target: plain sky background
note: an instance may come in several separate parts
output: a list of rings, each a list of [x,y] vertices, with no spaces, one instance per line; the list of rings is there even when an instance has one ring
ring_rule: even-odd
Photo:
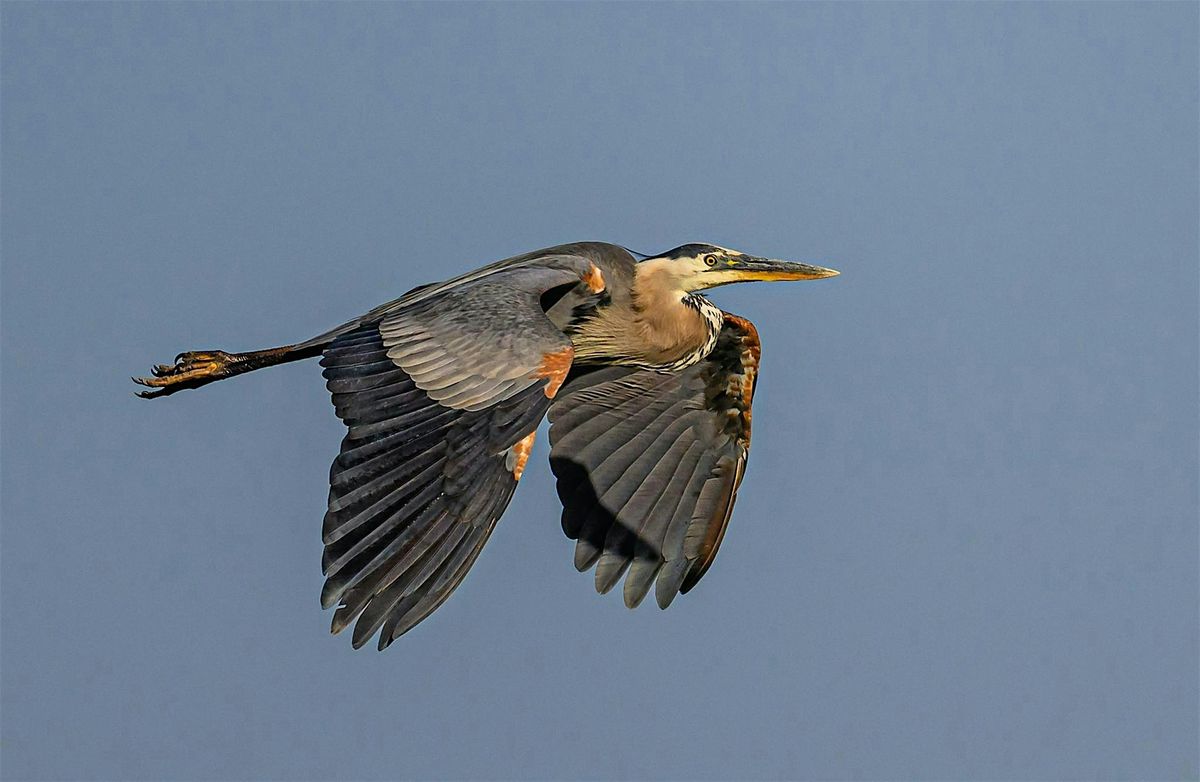
[[[2,16],[3,483],[2,772],[6,779],[478,778],[1175,779],[1198,776],[1197,4],[704,5],[4,3]],[[419,284],[532,248],[590,238],[652,252],[695,240],[840,268],[836,281],[721,288],[714,301],[757,322],[765,345],[749,470],[721,556],[700,586],[669,609],[629,611],[573,570],[541,439],[519,493],[472,573],[447,605],[385,653],[352,650],[318,607],[320,536],[328,467],[342,436],[314,362],[287,366],[151,404],[135,399],[128,377],[187,348],[260,348],[306,338]]]

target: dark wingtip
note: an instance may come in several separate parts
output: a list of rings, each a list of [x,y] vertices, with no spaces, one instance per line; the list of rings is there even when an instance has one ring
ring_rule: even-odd
[[[666,610],[672,603],[678,593],[676,592],[671,592],[656,589],[655,592],[656,602],[660,610]]]
[[[340,633],[353,622],[356,614],[350,610],[348,606],[342,605],[335,610],[331,623],[331,634],[335,635]]]

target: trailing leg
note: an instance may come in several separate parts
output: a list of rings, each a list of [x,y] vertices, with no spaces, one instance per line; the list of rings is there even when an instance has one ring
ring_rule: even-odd
[[[183,352],[177,356],[173,365],[159,364],[151,368],[152,377],[133,377],[134,382],[156,390],[138,392],[138,396],[145,398],[155,398],[169,395],[185,389],[197,388],[207,384],[265,367],[313,357],[320,355],[324,345],[308,345],[300,347],[290,345],[282,347],[244,353],[228,353],[220,350]]]

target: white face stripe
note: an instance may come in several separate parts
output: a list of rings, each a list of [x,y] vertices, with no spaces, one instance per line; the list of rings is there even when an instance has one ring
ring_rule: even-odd
[[[720,284],[737,281],[737,278],[722,273],[726,268],[735,265],[736,261],[749,257],[742,252],[713,245],[704,244],[691,256],[660,257],[651,258],[639,263],[637,269],[638,276],[647,275],[662,275],[663,284],[671,285],[682,294],[713,287]],[[711,266],[704,260],[712,256],[716,256],[716,263]]]

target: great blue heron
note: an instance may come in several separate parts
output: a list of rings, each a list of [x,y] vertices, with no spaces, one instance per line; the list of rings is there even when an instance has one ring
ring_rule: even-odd
[[[633,609],[654,585],[660,608],[695,585],[712,564],[728,523],[750,444],[751,405],[760,353],[758,334],[749,320],[724,312],[695,292],[734,282],[818,279],[839,274],[818,266],[764,259],[709,244],[688,244],[649,258],[612,244],[589,242],[556,246],[497,262],[445,282],[422,286],[322,335],[298,344],[247,353],[189,351],[135,382],[156,389],[139,393],[151,399],[272,365],[319,356],[337,414],[349,429],[331,469],[328,507],[323,526],[323,608],[336,606],[331,631],[338,633],[357,618],[351,641],[357,649],[378,631],[380,651],[435,610],[461,582],[506,507],[525,467],[539,422],[549,412],[552,467],[563,506],[562,529],[576,542],[575,565],[582,572],[595,565],[595,588],[606,593],[625,575],[624,602]]]

